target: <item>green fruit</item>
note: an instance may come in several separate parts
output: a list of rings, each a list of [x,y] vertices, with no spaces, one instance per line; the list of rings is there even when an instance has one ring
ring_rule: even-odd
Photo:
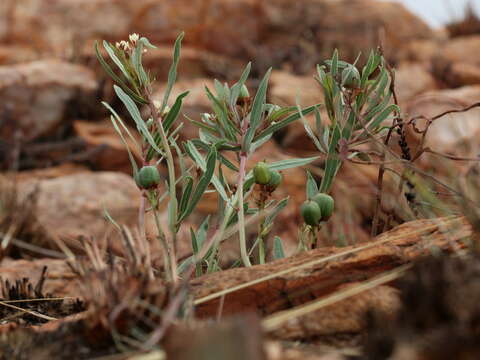
[[[135,178],[136,183],[140,188],[147,189],[154,187],[159,184],[161,179],[157,167],[153,166],[143,166],[138,172]]]
[[[321,217],[321,212],[320,208],[316,202],[311,200],[307,200],[302,204],[301,209],[301,214],[306,224],[313,226],[317,226],[319,224]]]
[[[249,98],[250,96],[248,89],[245,84],[243,84],[240,90],[239,97],[239,99]]]
[[[311,199],[317,203],[321,211],[322,216],[322,220],[328,220],[331,216],[333,212],[334,208],[334,200],[330,195],[323,193],[318,193]]]
[[[263,185],[267,185],[271,179],[272,175],[272,173],[268,166],[265,162],[258,162],[254,168],[253,173],[254,171],[254,178],[256,183],[259,184]]]
[[[277,188],[280,184],[282,180],[282,175],[277,171],[271,171],[271,178],[269,182],[268,181],[267,186],[273,189],[273,190]]]

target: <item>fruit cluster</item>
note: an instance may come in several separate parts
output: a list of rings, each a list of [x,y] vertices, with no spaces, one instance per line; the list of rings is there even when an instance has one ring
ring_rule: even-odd
[[[306,224],[312,226],[318,226],[321,221],[327,221],[331,216],[333,212],[334,208],[334,199],[330,195],[323,193],[318,193],[310,199],[305,201],[302,205],[301,210],[301,214]]]
[[[277,171],[269,169],[267,163],[263,162],[258,162],[254,168],[253,171],[255,183],[265,186],[269,192],[273,192],[280,184],[282,180],[282,175]]]

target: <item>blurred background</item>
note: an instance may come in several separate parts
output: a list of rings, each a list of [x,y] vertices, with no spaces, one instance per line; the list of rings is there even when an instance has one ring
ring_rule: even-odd
[[[381,46],[387,60],[396,70],[396,92],[406,118],[420,114],[431,116],[451,108],[461,108],[480,100],[480,0],[406,0],[400,1],[361,0],[0,0],[0,167],[5,175],[16,180],[15,191],[1,191],[3,198],[14,198],[17,204],[36,203],[27,210],[15,211],[16,235],[53,247],[55,235],[74,242],[83,236],[104,238],[106,226],[102,213],[106,207],[118,222],[136,224],[138,192],[133,181],[127,154],[99,101],[108,101],[119,111],[124,111],[112,93],[112,84],[96,60],[93,44],[97,40],[120,41],[133,32],[147,37],[158,47],[145,54],[145,64],[158,79],[157,97],[161,96],[171,59],[173,41],[181,30],[186,32],[178,80],[173,96],[187,89],[191,90],[182,112],[194,119],[209,109],[203,88],[212,85],[214,78],[232,83],[237,78],[248,61],[253,60],[253,77],[248,85],[253,89],[268,67],[274,66],[268,95],[269,101],[281,105],[294,105],[298,94],[302,106],[322,102],[321,90],[313,77],[316,64],[321,63],[337,48],[342,59],[352,62],[361,53],[360,66],[371,50]],[[377,166],[346,164],[333,190],[338,210],[323,232],[325,244],[345,245],[369,240],[376,190]],[[453,114],[434,123],[425,143],[436,151],[464,157],[477,157],[480,132],[479,111],[473,110],[467,113]],[[300,221],[298,208],[305,198],[305,171],[297,169],[285,173],[285,184],[277,196],[291,195],[292,201],[274,233],[291,242],[294,248]],[[315,148],[300,123],[292,125],[262,149],[252,162],[266,158],[270,161],[296,156],[316,155]],[[416,216],[395,209],[403,200],[398,195],[398,183],[387,177],[386,187],[393,192],[385,201],[384,231]],[[416,164],[426,171],[442,171],[446,178],[468,168],[444,167],[440,159],[424,156]],[[197,220],[216,209],[216,201],[207,197],[202,203]],[[196,130],[186,122],[181,134],[184,140],[197,136]],[[321,178],[323,162],[319,162],[310,169],[317,178]],[[11,223],[12,212],[3,212],[2,224]],[[412,147],[420,141],[418,134],[411,133]]]

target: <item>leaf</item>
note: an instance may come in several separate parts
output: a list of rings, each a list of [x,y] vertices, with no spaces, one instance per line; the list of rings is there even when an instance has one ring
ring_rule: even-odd
[[[206,168],[195,189],[188,205],[184,212],[179,216],[178,223],[182,221],[191,214],[194,209],[207,189],[212,179],[214,172],[216,163],[217,155],[216,148],[212,146],[207,156],[206,164]]]
[[[337,74],[338,70],[338,51],[339,50],[335,49],[332,57],[331,66],[331,73],[334,78]]]
[[[253,102],[252,108],[249,121],[250,121],[248,129],[243,142],[242,147],[244,151],[249,152],[252,141],[257,130],[261,123],[263,116],[264,105],[266,100],[266,95],[268,84],[269,79],[272,69],[270,68],[266,73],[261,82],[258,89]]]
[[[285,258],[285,254],[281,238],[277,236],[274,237],[273,256],[275,260],[276,260]]]
[[[156,144],[145,123],[141,116],[141,115],[135,103],[131,99],[121,88],[114,84],[114,89],[117,95],[123,103],[129,112],[136,124],[138,129],[143,136],[147,141],[157,152],[161,154],[161,151]]]
[[[382,111],[369,126],[369,128],[373,130],[377,128],[381,125],[386,118],[392,113],[395,112],[399,113],[400,112],[400,108],[396,105],[395,104],[391,104]]]
[[[249,74],[251,70],[251,62],[249,62],[245,68],[238,82],[233,85],[231,89],[230,104],[229,104],[231,109],[235,109],[236,111],[236,104],[242,87],[245,83],[248,78]]]
[[[136,46],[134,52],[132,60],[133,65],[138,78],[140,81],[140,85],[143,86],[148,85],[149,81],[148,77],[142,65],[142,59],[144,47],[144,43],[142,41],[138,41]]]
[[[115,73],[110,66],[105,60],[99,50],[98,46],[98,42],[95,42],[95,50],[96,56],[102,67],[105,71],[115,82],[121,86],[123,90],[137,102],[143,104],[147,104],[148,102],[130,89],[126,83],[118,76]]]
[[[315,180],[309,171],[307,171],[307,178],[306,191],[306,195],[307,199],[310,199],[314,197],[319,191],[318,186]]]
[[[167,132],[178,117],[182,104],[183,98],[185,98],[189,93],[189,91],[186,91],[177,96],[177,97],[174,104],[163,121],[163,127],[166,132]]]
[[[287,197],[278,202],[278,203],[275,207],[269,214],[269,215],[265,217],[264,227],[266,227],[274,222],[275,219],[278,214],[285,208],[288,203],[289,197]]]
[[[319,191],[328,193],[331,186],[341,163],[341,162],[338,158],[337,150],[336,149],[338,142],[341,137],[341,133],[339,127],[335,126],[334,130],[333,130],[331,142],[329,148],[329,153],[327,157],[324,174],[320,186]]]
[[[184,189],[181,198],[179,206],[179,213],[182,214],[186,209],[188,202],[189,201],[193,186],[193,179],[191,176],[187,176],[185,180],[186,181]]]
[[[133,80],[128,72],[125,68],[124,64],[122,62],[116,55],[113,48],[113,45],[109,44],[108,42],[104,40],[103,42],[103,46],[112,60],[117,66],[121,71],[125,77],[127,79],[131,82],[133,82]]]
[[[279,171],[306,165],[320,158],[318,155],[314,157],[302,158],[296,158],[288,159],[270,163],[267,164],[269,169],[272,170]],[[251,185],[254,180],[253,177],[253,172],[251,169],[246,176],[245,181],[245,185]]]
[[[194,144],[189,140],[185,145],[185,149],[188,154],[203,171],[207,170],[206,169],[206,162],[198,151]],[[228,196],[223,186],[217,177],[214,175],[212,179],[213,184],[219,194],[224,200],[226,202],[228,202]]]
[[[173,61],[169,71],[167,85],[164,96],[161,108],[159,113],[163,113],[165,108],[167,105],[169,97],[177,76],[177,68],[180,58],[181,43],[184,37],[184,32],[181,32],[177,38],[174,45]]]
[[[302,114],[304,116],[310,114],[315,109],[317,105],[314,105],[302,110],[301,115],[298,111],[277,123],[270,125],[268,128],[264,130],[254,138],[254,141],[257,141],[276,132],[277,131],[287,126],[293,122],[301,118]]]

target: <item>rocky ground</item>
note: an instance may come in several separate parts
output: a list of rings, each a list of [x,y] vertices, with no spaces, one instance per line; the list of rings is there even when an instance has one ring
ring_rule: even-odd
[[[179,31],[186,32],[174,95],[190,89],[182,112],[193,119],[209,107],[203,88],[216,78],[222,81],[235,81],[248,61],[253,60],[253,88],[268,66],[274,66],[268,94],[269,101],[281,105],[294,105],[299,94],[302,106],[322,102],[321,90],[314,78],[315,65],[330,57],[334,48],[338,48],[342,59],[350,61],[381,44],[385,56],[395,71],[395,91],[406,121],[424,116],[408,128],[408,143],[413,152],[421,144],[430,151],[413,160],[419,169],[446,183],[479,171],[463,159],[479,158],[480,109],[454,112],[433,122],[424,140],[418,131],[434,116],[450,110],[461,110],[480,102],[480,20],[472,16],[443,30],[433,30],[399,4],[372,0],[136,0],[21,0],[3,0],[0,5],[0,230],[2,234],[0,242],[0,300],[14,299],[10,287],[17,279],[30,278],[31,286],[20,284],[18,292],[26,296],[49,295],[71,299],[44,311],[52,318],[62,318],[68,313],[86,314],[74,298],[85,299],[85,289],[78,284],[78,270],[65,260],[63,244],[76,256],[84,256],[84,242],[94,242],[102,249],[108,247],[117,255],[125,253],[113,226],[104,219],[104,209],[119,223],[135,228],[140,195],[133,179],[127,153],[99,101],[116,104],[111,83],[96,60],[93,45],[95,40],[119,41],[134,32],[148,37],[158,47],[145,54],[145,67],[151,69],[159,81],[156,97],[161,98],[171,60],[171,46]],[[192,359],[220,333],[226,335],[225,354],[238,353],[239,359],[339,359],[343,356],[360,356],[356,346],[365,329],[365,311],[373,306],[393,316],[400,306],[399,285],[388,282],[334,306],[317,310],[313,315],[270,327],[266,335],[260,330],[277,321],[274,315],[351,287],[429,254],[432,247],[454,253],[466,247],[464,240],[475,236],[476,227],[465,207],[446,198],[454,214],[433,211],[429,216],[393,214],[397,204],[405,201],[393,176],[386,176],[382,221],[384,233],[372,239],[371,226],[377,191],[378,166],[348,163],[341,171],[332,192],[336,200],[336,211],[321,235],[324,248],[247,270],[235,269],[195,279],[191,282],[199,318],[216,318],[220,307],[226,316],[250,310],[261,315],[263,323],[256,317],[230,320],[208,330],[179,327],[166,337],[165,350],[176,359]],[[42,325],[12,321],[0,302],[0,358],[27,359],[36,349],[33,343],[49,332],[51,344],[59,344],[54,320]],[[274,232],[286,241],[287,254],[295,251],[300,219],[298,209],[305,196],[305,171],[296,169],[286,171],[278,197],[291,196],[291,202],[281,215]],[[317,154],[300,121],[292,125],[251,159],[252,164],[266,158],[270,161]],[[204,198],[191,225],[216,210],[216,200]],[[206,331],[209,335],[188,346],[180,346],[177,339]],[[264,277],[266,281],[212,298],[208,296]],[[271,279],[267,275],[306,263],[312,266]],[[237,256],[236,244],[226,244],[223,252],[226,262]],[[179,257],[187,257],[191,251],[188,236],[179,246]],[[186,123],[180,136],[185,140],[196,136],[196,129]],[[62,348],[51,346],[39,358],[50,358]],[[350,257],[349,250],[378,242],[378,246],[357,251]],[[321,176],[321,161],[309,168],[315,176]],[[147,218],[148,237],[155,236],[153,223]],[[404,352],[395,359],[414,359],[412,353]],[[67,345],[64,356],[72,356],[74,346]],[[30,328],[28,335],[18,335],[25,324]],[[25,350],[16,352],[4,344],[8,343]],[[259,338],[252,342],[245,334],[257,334]],[[154,242],[151,253],[159,255]],[[94,356],[107,355],[98,349]],[[77,323],[68,316],[64,322]],[[381,347],[372,341],[372,350]],[[376,354],[369,358],[386,358]]]

